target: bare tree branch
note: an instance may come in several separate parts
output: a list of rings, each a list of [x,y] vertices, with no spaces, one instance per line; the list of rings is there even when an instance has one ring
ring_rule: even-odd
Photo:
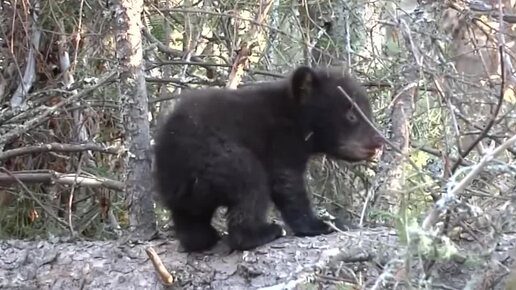
[[[71,153],[87,151],[93,151],[110,154],[117,154],[121,153],[120,148],[110,147],[112,146],[107,147],[92,143],[80,144],[70,144],[52,143],[47,144],[43,144],[25,147],[18,148],[1,152],[0,153],[0,161],[6,160],[10,158],[22,155],[35,153],[54,152],[67,153]]]
[[[78,176],[75,174],[61,173],[51,170],[44,170],[40,171],[18,171],[7,173],[0,173],[0,186],[8,186],[18,182],[29,183],[39,183],[50,184],[55,183],[59,184],[95,187],[104,187],[118,191],[123,191],[124,185],[122,182],[105,178],[93,176]]]

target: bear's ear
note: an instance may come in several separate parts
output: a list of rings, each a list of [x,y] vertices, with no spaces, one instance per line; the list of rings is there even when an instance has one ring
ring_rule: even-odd
[[[319,82],[318,77],[316,73],[312,68],[305,66],[301,66],[296,69],[293,73],[291,77],[290,83],[291,87],[291,97],[295,101],[301,103],[305,102],[313,95],[316,88]]]

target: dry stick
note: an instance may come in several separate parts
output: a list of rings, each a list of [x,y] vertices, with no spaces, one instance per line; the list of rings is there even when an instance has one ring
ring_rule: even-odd
[[[0,186],[3,186],[18,182],[31,183],[41,183],[48,184],[53,183],[69,185],[77,184],[81,186],[98,187],[102,186],[117,191],[123,191],[124,183],[119,181],[110,179],[93,176],[89,177],[82,176],[78,176],[75,174],[69,174],[61,173],[51,170],[42,170],[38,171],[25,171],[9,172],[9,174],[0,174]]]
[[[1,152],[0,153],[0,161],[6,160],[10,158],[22,155],[36,153],[51,152],[70,153],[88,151],[96,151],[109,154],[116,154],[120,153],[120,148],[110,147],[106,147],[92,143],[80,144],[73,144],[51,143],[46,144],[42,144],[18,148]]]
[[[155,269],[158,273],[160,277],[164,284],[168,286],[172,285],[175,281],[175,279],[173,275],[168,271],[164,265],[156,252],[152,247],[149,247],[145,250],[153,265]]]
[[[49,216],[57,221],[65,230],[67,227],[67,223],[61,219],[57,216],[44,205],[34,194],[27,186],[14,175],[10,174],[12,173],[4,167],[0,167],[0,170],[11,176],[25,191],[30,197],[33,201],[37,203],[47,214]]]

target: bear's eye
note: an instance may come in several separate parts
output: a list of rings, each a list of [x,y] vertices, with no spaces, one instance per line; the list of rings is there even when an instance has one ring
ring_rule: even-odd
[[[354,123],[357,121],[357,118],[354,112],[350,110],[346,112],[346,118],[349,122]]]

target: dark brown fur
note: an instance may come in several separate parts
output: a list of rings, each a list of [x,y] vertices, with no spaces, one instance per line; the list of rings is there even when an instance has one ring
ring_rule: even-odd
[[[309,157],[314,154],[323,153],[342,160],[355,161],[369,159],[381,145],[381,138],[363,119],[337,87],[341,86],[357,103],[366,116],[371,119],[371,109],[364,89],[352,78],[336,72],[299,67],[286,79],[236,90],[220,89],[207,89],[190,91],[183,94],[173,113],[168,116],[157,137],[155,150],[158,190],[164,203],[172,212],[172,216],[180,242],[187,251],[200,251],[211,248],[220,238],[210,223],[214,212],[220,206],[228,206],[228,221],[229,243],[232,248],[241,250],[253,248],[269,242],[283,235],[280,225],[267,222],[266,213],[271,201],[275,204],[288,226],[299,236],[311,236],[332,232],[331,228],[314,215],[304,183],[303,177]]]

